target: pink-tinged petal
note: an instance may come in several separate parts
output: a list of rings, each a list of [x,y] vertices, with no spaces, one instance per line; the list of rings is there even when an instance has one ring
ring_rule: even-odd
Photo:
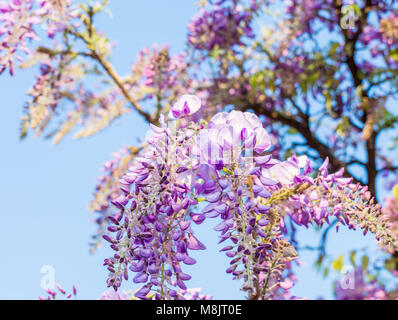
[[[263,126],[258,116],[253,113],[247,112],[244,113],[245,117],[250,124],[253,128],[262,128]]]
[[[300,169],[296,163],[291,161],[285,161],[279,163],[268,169],[263,169],[262,171],[262,175],[266,178],[270,178],[276,180],[282,184],[287,185],[288,185],[292,183],[295,176],[300,174]]]
[[[183,220],[185,221],[180,221],[179,224],[182,231],[183,229],[183,231],[189,228],[191,221],[187,220]]]
[[[213,128],[211,129],[203,130],[198,134],[196,143],[200,151],[200,160],[199,158],[201,164],[214,164],[218,162],[218,161],[222,159],[222,154],[221,145],[217,142],[218,134],[218,130]]]
[[[63,294],[67,293],[66,292],[59,284],[56,284],[57,287],[59,291]]]
[[[317,200],[319,199],[319,195],[316,191],[312,191],[310,194],[310,199],[313,200]]]
[[[189,234],[188,237],[188,245],[187,247],[192,250],[204,250],[206,249],[205,245],[200,242],[196,237],[191,234]]]
[[[337,181],[337,182],[342,185],[347,185],[351,183],[352,183],[353,179],[354,178],[339,178],[335,180]]]
[[[210,211],[205,213],[206,218],[215,218],[219,216],[220,214],[221,213],[215,210]]]
[[[188,265],[192,265],[196,263],[196,260],[188,256],[183,260],[184,265],[185,264]]]
[[[270,137],[264,128],[260,127],[262,128],[259,128],[255,129],[256,139],[256,144],[254,150],[258,153],[262,153],[267,150],[271,147],[271,139]]]
[[[265,156],[258,156],[254,158],[255,162],[260,165],[264,164],[270,161],[272,157],[272,155],[267,155]]]
[[[111,203],[117,207],[117,208],[122,209],[123,209],[126,204],[127,204],[129,200],[126,196],[122,195],[119,196],[119,197],[111,201]]]
[[[163,133],[165,130],[162,128],[156,126],[152,124],[150,124],[151,128],[154,132],[160,134],[158,133]]]
[[[319,169],[319,171],[322,175],[323,177],[327,177],[328,173],[329,158],[327,157],[324,162]]]
[[[218,131],[218,134],[217,141],[222,148],[224,150],[228,150],[234,147],[235,143],[234,134],[235,133],[232,127],[230,126],[225,126]]]
[[[294,283],[288,278],[286,279],[282,282],[280,283],[280,287],[285,290],[288,290],[293,287]]]
[[[226,112],[220,112],[213,116],[209,123],[208,127],[210,128],[221,127],[225,126],[228,119],[228,113]]]
[[[211,203],[215,203],[219,201],[221,197],[222,193],[220,192],[214,192],[212,193],[211,193],[205,196],[206,201],[210,202]]]
[[[243,140],[241,139],[245,136],[250,136],[252,132],[252,128],[250,124],[246,119],[243,112],[234,110],[229,113],[227,124],[228,123],[231,127],[232,126],[235,132],[233,137],[237,140]]]
[[[207,217],[203,214],[191,213],[190,215],[195,224],[201,224],[206,218]]]
[[[244,143],[244,148],[249,149],[255,149],[256,151],[255,144],[256,146],[257,137],[253,134],[251,134],[251,135],[245,138]]]
[[[322,199],[319,205],[321,208],[327,208],[329,204],[327,200],[323,199]]]

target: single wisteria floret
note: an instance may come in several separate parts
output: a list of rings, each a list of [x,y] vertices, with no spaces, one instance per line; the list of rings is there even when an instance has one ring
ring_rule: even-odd
[[[177,118],[181,118],[189,116],[197,112],[201,107],[201,102],[200,98],[194,95],[182,95],[178,100],[170,109],[169,117],[177,119]]]

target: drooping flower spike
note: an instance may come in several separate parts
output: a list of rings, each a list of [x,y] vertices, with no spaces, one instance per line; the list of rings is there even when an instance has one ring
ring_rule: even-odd
[[[285,236],[285,220],[288,216],[297,226],[330,223],[332,219],[337,219],[337,224],[372,232],[383,245],[390,247],[397,244],[380,211],[380,205],[375,204],[366,188],[353,184],[351,179],[343,177],[343,170],[333,174],[328,173],[327,158],[314,179],[311,175],[312,169],[310,161],[304,157],[294,156],[285,161],[280,161],[265,153],[270,147],[270,140],[260,121],[254,114],[233,111],[214,115],[207,125],[192,122],[180,128],[168,128],[163,121],[161,127],[152,126],[153,133],[146,139],[146,146],[120,181],[122,193],[112,202],[119,210],[107,230],[115,236],[103,235],[116,253],[104,263],[110,272],[107,284],[116,290],[129,276],[130,271],[134,273],[133,282],[143,284],[136,294],[139,299],[145,299],[149,296],[155,299],[176,299],[178,290],[186,290],[185,282],[191,279],[184,269],[197,262],[190,256],[190,250],[204,250],[205,246],[194,235],[192,224],[202,225],[206,219],[217,218],[220,222],[214,229],[220,233],[220,243],[229,240],[229,244],[221,250],[231,259],[227,273],[231,273],[234,278],[243,280],[242,288],[251,299],[269,299],[280,290],[287,291],[293,284],[283,276],[285,270],[297,257],[297,252]],[[199,101],[195,98],[184,97],[178,101],[178,111],[187,103]],[[193,104],[192,110],[196,110],[197,105]]]

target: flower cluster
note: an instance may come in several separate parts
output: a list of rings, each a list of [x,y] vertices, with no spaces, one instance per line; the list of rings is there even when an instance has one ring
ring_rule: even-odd
[[[193,134],[197,127],[193,126],[182,132],[174,139],[169,129],[152,126],[155,134],[147,139],[148,148],[128,171],[121,180],[121,189],[124,193],[112,202],[116,206],[122,210],[115,217],[109,217],[114,224],[108,227],[108,231],[117,233],[115,238],[104,234],[104,239],[111,243],[111,248],[118,252],[112,257],[106,260],[105,264],[110,272],[107,286],[119,287],[123,277],[128,279],[128,269],[138,274],[132,280],[136,283],[146,283],[143,287],[135,293],[136,297],[145,299],[151,290],[157,287],[156,298],[177,298],[178,292],[172,287],[177,287],[183,290],[188,289],[183,282],[191,279],[189,275],[183,272],[181,264],[191,265],[196,262],[189,254],[189,250],[205,249],[203,244],[198,241],[190,227],[190,218],[184,214],[187,208],[198,203],[195,199],[188,196],[189,188],[189,170],[176,169],[176,163],[183,164],[185,160],[189,160],[186,151],[193,142]],[[169,159],[170,152],[175,155],[177,159]]]
[[[168,127],[162,119],[160,128],[152,125],[152,133],[146,140],[146,146],[120,181],[121,195],[111,202],[120,210],[108,219],[113,223],[107,229],[116,236],[103,235],[116,253],[104,263],[110,272],[107,284],[117,290],[122,281],[129,279],[129,270],[135,273],[133,282],[144,284],[134,295],[141,299],[146,299],[148,295],[157,299],[181,299],[177,290],[186,290],[185,281],[192,279],[181,267],[197,262],[190,256],[190,250],[204,250],[205,246],[193,235],[192,223],[199,225],[209,218],[217,218],[221,221],[214,229],[220,232],[220,243],[228,240],[232,243],[221,249],[231,260],[227,272],[244,282],[242,288],[251,299],[270,299],[280,290],[289,290],[294,283],[288,278],[284,279],[283,274],[292,261],[297,258],[297,252],[285,237],[285,218],[290,217],[297,226],[304,225],[330,223],[331,219],[337,219],[339,224],[372,232],[386,246],[391,246],[395,240],[380,211],[380,206],[374,202],[366,188],[353,184],[350,178],[342,178],[343,170],[333,174],[328,174],[328,159],[324,162],[315,178],[311,177],[312,169],[310,161],[305,157],[294,156],[282,162],[265,153],[271,146],[270,138],[259,119],[252,113],[234,111],[218,113],[207,123],[203,121],[199,124],[185,121],[180,127],[173,120],[174,127]],[[186,95],[171,110],[171,116],[185,105],[187,112],[183,112],[184,117],[189,118],[192,105],[196,112],[195,98]]]
[[[34,25],[41,21],[40,19],[30,11],[33,5],[33,0],[26,1],[15,0],[7,2],[1,2],[0,5],[0,36],[1,40],[0,51],[0,73],[3,73],[7,68],[12,76],[14,73],[14,59],[16,52],[24,52],[28,54],[30,53],[27,43],[28,40],[39,40],[39,38],[33,29]],[[16,56],[18,60],[22,60],[22,57]]]
[[[132,111],[126,105],[126,101],[119,88],[111,86],[103,88],[99,93],[86,88],[84,81],[85,71],[88,67],[84,62],[77,60],[73,53],[55,54],[62,51],[58,48],[53,51],[41,49],[33,54],[31,58],[24,63],[21,67],[28,67],[38,62],[40,73],[36,78],[34,85],[28,91],[29,99],[25,105],[25,114],[22,118],[21,131],[21,137],[24,138],[30,130],[35,130],[37,136],[46,131],[48,137],[52,137],[55,144],[59,142],[76,127],[81,127],[75,134],[74,138],[89,137],[109,126],[111,122],[123,114]],[[56,128],[50,127],[54,122],[54,118],[60,118],[60,125]],[[65,102],[71,103],[70,108],[64,108]],[[60,114],[60,109],[65,112]]]
[[[179,55],[170,57],[169,52],[169,48],[166,46],[162,46],[164,47],[158,49],[155,47],[152,55],[150,55],[149,63],[145,66],[144,73],[145,81],[145,85],[156,88],[160,94],[166,90],[170,90],[176,85],[178,80],[177,77],[178,72],[186,67],[186,63],[183,55]],[[139,54],[143,55],[150,53],[145,51]]]
[[[47,24],[47,35],[52,39],[57,32],[62,32],[66,26],[67,22],[76,16],[76,13],[71,5],[71,1],[49,0],[43,0],[39,1],[33,0],[13,0],[7,2],[1,0],[0,4],[0,74],[8,68],[11,75],[14,75],[14,58],[20,61],[23,60],[19,53],[32,54],[29,45],[29,41],[39,41],[40,38],[35,30],[35,26],[45,23]]]
[[[61,33],[68,27],[69,21],[78,16],[78,12],[76,6],[72,5],[72,0],[39,0],[39,8],[36,13],[46,19],[43,21],[46,25],[47,36],[52,39],[57,33]],[[77,27],[80,23],[74,23],[73,26]]]
[[[188,26],[189,31],[188,40],[196,49],[212,51],[214,48],[225,49],[233,47],[235,45],[243,45],[242,41],[244,37],[254,38],[254,34],[251,25],[252,18],[259,6],[252,0],[252,5],[248,8],[244,8],[243,5],[237,4],[237,1],[222,1],[218,3],[223,6],[214,5],[208,9],[202,8],[198,14]]]
[[[112,159],[105,163],[102,168],[102,175],[98,180],[93,194],[93,198],[89,206],[90,211],[98,214],[95,220],[97,227],[96,234],[92,235],[92,240],[90,243],[90,250],[93,254],[102,244],[102,236],[107,233],[106,229],[109,223],[108,216],[114,213],[111,203],[111,201],[118,197],[120,188],[120,177],[124,175],[129,167],[133,164],[134,157],[141,149],[131,147],[129,148],[123,148],[119,151],[112,154]]]
[[[183,54],[171,55],[168,46],[155,46],[151,49],[147,48],[142,49],[137,56],[137,60],[132,67],[131,73],[131,77],[126,81],[126,85],[132,89],[135,97],[139,100],[144,101],[153,101],[158,108],[162,107],[163,103],[169,103],[177,98],[186,88],[191,86],[191,80],[186,73],[189,65],[186,61],[186,56]]]
[[[314,32],[315,20],[319,19],[320,20],[328,23],[329,30],[333,30],[336,26],[333,20],[335,19],[333,11],[333,1],[330,0],[324,1],[309,0],[304,3],[302,1],[294,0],[288,0],[286,7],[286,13],[290,19],[296,21],[295,25],[298,27],[297,34],[298,36],[304,33],[308,33]],[[332,19],[328,20],[319,13],[325,11],[332,15]]]

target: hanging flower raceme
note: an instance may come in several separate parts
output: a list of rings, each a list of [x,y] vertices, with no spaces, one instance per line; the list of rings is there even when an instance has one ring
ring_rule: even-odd
[[[111,243],[111,247],[117,252],[113,257],[104,261],[111,273],[107,284],[117,289],[123,278],[128,279],[128,268],[137,274],[132,280],[136,283],[146,283],[134,296],[144,299],[152,290],[156,293],[154,298],[161,299],[178,298],[178,289],[187,290],[185,283],[191,277],[182,271],[182,264],[188,265],[195,264],[195,260],[189,256],[189,250],[200,250],[206,248],[194,235],[190,227],[191,219],[186,210],[199,202],[190,194],[193,172],[197,167],[190,157],[189,151],[193,144],[194,133],[199,130],[199,126],[192,124],[181,131],[173,132],[163,124],[163,128],[153,126],[153,135],[147,138],[146,142],[148,146],[121,180],[122,195],[113,201],[114,205],[121,209],[120,214],[110,219],[115,223],[107,229],[116,233],[116,239],[105,235],[104,238]]]
[[[96,234],[92,235],[92,242],[90,242],[90,252],[93,253],[102,245],[102,235],[109,233],[106,229],[109,223],[108,217],[114,213],[111,201],[117,198],[119,194],[120,183],[119,180],[120,176],[125,174],[127,170],[133,163],[134,156],[138,153],[140,149],[131,147],[129,148],[124,148],[117,152],[112,154],[112,159],[105,163],[102,168],[102,176],[98,179],[89,208],[90,212],[94,212],[99,215],[95,220],[97,227]]]
[[[71,0],[62,1],[58,0],[13,0],[11,1],[0,1],[0,74],[8,68],[11,75],[14,75],[14,59],[23,61],[21,54],[30,55],[31,51],[29,47],[29,42],[33,40],[38,42],[40,39],[35,29],[38,25],[47,24],[47,37],[54,38],[55,34],[63,31],[66,27],[70,20],[78,16],[76,8],[71,5]]]
[[[219,1],[220,6],[216,4],[208,9],[202,8],[199,13],[189,25],[189,33],[188,37],[189,43],[199,50],[206,50],[211,51],[216,48],[221,49],[226,49],[237,45],[241,45],[244,37],[254,38],[254,34],[251,26],[251,22],[253,15],[258,9],[258,5],[253,0],[251,6],[245,9],[243,5],[236,3],[239,1]]]
[[[366,188],[353,184],[350,178],[344,178],[342,170],[334,174],[328,174],[328,160],[321,167],[313,179],[311,163],[307,158],[294,156],[285,161],[277,160],[265,152],[271,148],[271,140],[258,117],[251,113],[237,111],[217,113],[208,123],[202,121],[198,124],[188,121],[191,111],[195,112],[200,103],[197,97],[183,96],[171,110],[172,120],[167,127],[163,119],[160,127],[152,126],[152,133],[146,140],[146,146],[120,181],[122,194],[112,202],[120,211],[109,219],[113,222],[107,229],[116,236],[103,235],[116,253],[104,262],[110,272],[107,285],[117,289],[123,280],[129,279],[129,270],[135,273],[132,281],[143,285],[134,295],[141,299],[182,299],[177,290],[186,290],[185,282],[192,277],[185,272],[185,266],[196,262],[190,255],[190,250],[204,250],[205,246],[196,238],[192,229],[193,224],[201,225],[206,219],[218,218],[220,222],[214,229],[220,233],[220,242],[229,242],[222,250],[231,260],[227,273],[231,273],[235,279],[243,280],[242,290],[247,292],[249,299],[268,299],[285,294],[294,284],[291,278],[284,278],[284,271],[297,256],[297,252],[285,236],[285,217],[289,216],[297,226],[330,223],[332,219],[337,219],[337,225],[346,225],[352,229],[358,228],[374,233],[379,241],[386,247],[393,247],[395,239],[380,211],[380,205],[375,204]],[[185,117],[183,125],[178,128],[174,118]]]
[[[186,75],[189,66],[185,54],[172,55],[169,50],[168,46],[155,46],[151,49],[145,48],[140,51],[137,56],[137,60],[132,67],[131,75],[125,84],[132,89],[138,100],[145,101],[149,101],[155,103],[158,107],[164,104],[168,104],[181,94],[186,88],[191,86],[192,79]]]
[[[32,0],[24,1],[12,0],[14,1],[0,2],[0,43],[0,75],[4,70],[9,69],[10,74],[14,75],[14,60],[15,56],[18,60],[22,60],[21,56],[16,56],[16,53],[23,52],[30,55],[30,51],[27,45],[27,40],[39,40],[39,38],[33,29],[34,25],[40,22],[40,19],[33,13],[31,11],[34,1]]]
[[[71,64],[70,56],[67,55],[54,58],[45,57],[40,65],[40,73],[36,78],[34,85],[29,89],[28,94],[30,98],[25,107],[25,114],[22,118],[21,132],[20,134],[22,138],[26,136],[29,130],[36,130],[36,134],[39,135],[47,128],[52,119],[61,100],[66,97],[72,100],[71,92],[76,90],[77,84],[82,76],[78,64]],[[65,126],[58,131],[66,130],[66,132],[72,129],[74,123],[69,121],[69,128]],[[75,118],[76,123],[79,119]]]

